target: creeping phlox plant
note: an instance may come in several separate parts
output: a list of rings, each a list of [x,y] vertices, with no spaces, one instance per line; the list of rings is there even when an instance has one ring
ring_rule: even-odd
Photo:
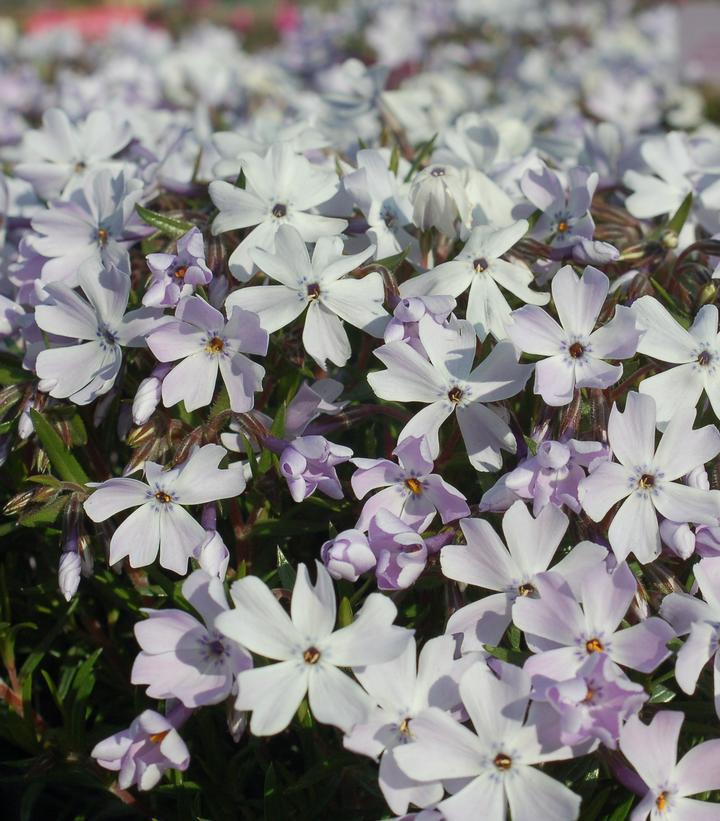
[[[179,18],[181,33],[135,23],[88,42],[68,28],[20,35],[0,26],[0,452],[4,516],[0,524],[0,781],[12,818],[404,818],[466,820],[720,819],[720,341],[717,280],[720,276],[720,141],[711,89],[692,86],[679,52],[677,10],[620,3],[361,1],[328,12],[284,8],[273,40],[261,49],[231,28]]]

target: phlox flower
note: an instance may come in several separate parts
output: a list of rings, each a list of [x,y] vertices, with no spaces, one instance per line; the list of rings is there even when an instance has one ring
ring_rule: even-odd
[[[330,442],[325,437],[318,435],[296,437],[284,446],[279,457],[279,467],[281,475],[286,479],[291,496],[295,502],[300,502],[318,490],[333,499],[341,499],[345,496],[336,470],[337,465],[348,461],[352,455],[352,449]]]
[[[598,460],[609,459],[611,455],[608,447],[599,442],[569,439],[565,441],[546,440],[538,444],[535,455],[528,455],[516,468],[501,477],[496,484],[483,494],[479,506],[481,511],[505,511],[518,499],[532,501],[533,514],[537,515],[548,503],[559,507],[566,506],[576,513],[582,511],[578,496],[579,483],[586,475],[584,468],[593,468]]]
[[[469,515],[470,511],[463,494],[447,483],[439,474],[433,473],[433,462],[426,439],[422,437],[407,437],[392,451],[398,460],[398,464],[386,459],[356,458],[352,460],[357,469],[350,480],[356,496],[361,500],[369,491],[379,488],[385,488],[365,502],[356,526],[360,530],[367,530],[370,520],[381,509],[391,512],[420,532],[425,531],[438,513],[444,524]]]
[[[615,503],[625,499],[609,525],[608,538],[618,561],[623,561],[632,551],[643,564],[652,561],[659,555],[661,547],[657,513],[674,522],[691,522],[717,526],[720,522],[720,491],[703,490],[675,481],[716,456],[720,451],[720,433],[713,425],[694,430],[695,409],[679,408],[668,424],[659,444],[655,447],[656,413],[654,399],[646,395],[630,392],[627,397],[625,410],[622,414],[615,403],[611,411],[608,426],[609,444],[617,461],[601,462],[579,485],[579,499],[584,509],[593,521],[600,522]]]
[[[698,312],[689,329],[683,328],[657,300],[650,296],[644,296],[633,303],[632,308],[644,333],[638,345],[638,352],[674,366],[663,372],[643,379],[639,387],[640,393],[649,395],[655,400],[658,426],[661,430],[665,428],[677,409],[681,407],[695,407],[704,390],[716,416],[720,419],[720,335],[718,331],[718,308],[714,305],[705,305]]]
[[[113,478],[99,484],[84,504],[85,512],[92,521],[101,522],[128,508],[138,507],[116,530],[111,540],[109,562],[113,564],[128,556],[131,567],[141,567],[153,562],[160,550],[160,565],[181,575],[186,574],[188,559],[205,539],[205,529],[182,507],[233,497],[241,493],[246,485],[240,464],[219,470],[218,465],[228,452],[220,446],[209,444],[195,450],[184,463],[165,472],[159,464],[148,461],[144,464],[146,482],[128,478]]]
[[[553,682],[562,681],[574,676],[587,658],[597,653],[604,653],[616,664],[647,673],[652,672],[670,653],[665,644],[676,635],[671,627],[659,617],[650,617],[625,629],[619,629],[637,590],[637,581],[627,564],[622,563],[611,573],[600,567],[586,574],[579,586],[579,595],[574,592],[560,574],[553,570],[535,576],[535,586],[538,597],[524,597],[517,600],[513,609],[513,621],[524,633],[528,645],[535,655],[528,659],[524,668],[533,678],[533,686],[541,692]]]
[[[374,251],[373,246],[356,255],[342,255],[343,242],[338,238],[325,237],[318,239],[311,259],[304,239],[293,226],[285,225],[277,231],[274,255],[260,248],[252,250],[252,258],[267,275],[280,284],[276,285],[244,287],[235,291],[226,300],[227,307],[238,307],[257,313],[263,328],[271,334],[288,324],[307,310],[302,338],[305,349],[321,368],[327,371],[327,359],[339,366],[345,365],[352,353],[349,340],[342,323],[346,322],[374,336],[380,337],[389,318],[383,306],[384,290],[382,278],[378,272],[372,272],[358,280],[344,276],[368,259]]]
[[[708,661],[713,660],[715,710],[720,717],[720,557],[706,557],[693,566],[693,573],[703,599],[684,593],[671,593],[664,598],[660,610],[660,615],[670,622],[678,635],[690,635],[677,653],[675,672],[675,678],[682,691],[692,695],[695,691],[700,674]]]
[[[145,609],[148,619],[136,623],[134,630],[141,651],[136,658],[131,673],[131,683],[148,685],[147,695],[156,699],[178,698],[187,708],[219,703],[228,696],[238,673],[252,666],[252,658],[239,645],[219,633],[213,626],[216,616],[228,610],[224,587],[220,579],[211,577],[203,570],[195,570],[183,583],[182,590],[183,596],[203,618],[204,624],[185,611],[171,608],[159,610]]]
[[[475,329],[469,321],[451,320],[447,326],[440,326],[429,316],[420,319],[419,338],[429,357],[429,362],[406,342],[390,342],[376,350],[375,354],[388,369],[370,373],[367,378],[376,395],[381,399],[404,402],[420,402],[428,405],[403,427],[398,442],[412,436],[427,436],[432,459],[439,454],[439,427],[455,411],[471,464],[478,470],[495,470],[502,465],[501,449],[515,453],[517,443],[506,422],[485,404],[514,396],[523,388],[532,371],[532,365],[518,365],[515,347],[509,342],[498,343],[486,358],[473,369],[476,344]]]
[[[413,223],[412,206],[408,194],[410,185],[402,181],[402,177],[395,174],[388,168],[388,162],[381,152],[373,149],[363,149],[357,152],[357,162],[358,170],[347,174],[343,179],[344,188],[351,194],[365,216],[368,224],[367,235],[375,248],[379,259],[390,257],[407,250],[414,258],[418,252],[418,241],[405,228]]]
[[[400,655],[412,639],[412,631],[392,624],[397,614],[394,604],[380,593],[370,593],[354,622],[334,632],[336,617],[336,600],[331,578],[323,566],[317,561],[317,582],[312,586],[306,565],[299,565],[292,596],[289,616],[266,585],[257,577],[249,576],[235,582],[230,591],[235,607],[215,620],[216,629],[253,652],[278,662],[241,672],[239,676],[236,709],[253,711],[250,727],[254,735],[273,735],[287,727],[306,693],[313,716],[322,723],[334,725],[346,731],[367,716],[370,703],[367,696],[357,683],[338,668],[352,668],[385,662]]]
[[[465,518],[459,523],[467,544],[443,546],[440,556],[442,572],[448,578],[467,584],[498,592],[484,597],[457,610],[449,619],[446,633],[462,635],[463,652],[481,650],[484,644],[497,645],[511,621],[518,598],[536,595],[536,575],[547,570],[568,527],[568,517],[554,505],[548,505],[534,519],[523,502],[517,500],[503,516],[502,527],[507,548],[486,519]],[[574,588],[578,589],[581,580],[587,573],[603,569],[607,551],[599,545],[582,541],[552,567]]]
[[[27,131],[19,148],[20,160],[14,168],[15,175],[31,182],[38,195],[47,201],[76,189],[90,172],[104,168],[116,173],[122,169],[122,163],[112,158],[128,145],[133,135],[129,123],[121,121],[106,110],[91,111],[83,121],[72,123],[66,112],[59,108],[50,108],[43,115],[41,129]]]
[[[450,238],[458,235],[458,223],[466,222],[469,216],[470,206],[465,189],[464,177],[459,170],[450,165],[432,164],[417,173],[412,181],[409,194],[413,207],[413,223],[423,230],[434,227]]]
[[[405,297],[444,295],[457,297],[469,288],[466,318],[472,323],[481,342],[490,333],[497,339],[507,338],[506,322],[511,313],[511,309],[501,291],[500,285],[524,302],[539,305],[545,305],[551,297],[547,294],[531,290],[528,286],[534,280],[531,271],[527,267],[501,258],[527,233],[528,225],[527,220],[521,220],[507,227],[498,229],[491,226],[480,226],[473,229],[462,251],[452,260],[441,264],[427,273],[411,278],[401,285],[400,292]]]
[[[419,338],[419,322],[426,315],[430,317],[437,323],[442,325],[447,321],[450,314],[456,307],[456,300],[448,296],[423,296],[421,297],[405,297],[399,300],[393,311],[393,315],[385,327],[384,338],[385,343],[400,341],[405,342],[415,349],[419,354],[427,359],[427,354]]]
[[[619,747],[645,783],[647,791],[639,804],[635,807],[631,816],[631,821],[643,821],[650,815],[654,821],[684,821],[688,819],[715,819],[719,815],[717,806],[688,797],[720,788],[720,738],[701,743],[692,748],[678,762],[677,749],[681,727],[685,717],[681,711],[663,710],[654,715],[649,725],[644,724],[637,716],[632,716],[621,729]]]
[[[426,566],[429,552],[427,543],[414,528],[388,510],[380,508],[370,521],[368,528],[368,540],[370,547],[376,558],[375,571],[379,590],[395,590],[408,588],[419,578]]]
[[[339,180],[334,172],[315,167],[304,157],[296,154],[289,142],[277,142],[272,145],[264,157],[249,153],[243,155],[241,162],[246,180],[245,190],[222,180],[211,182],[208,193],[219,212],[212,224],[212,231],[214,235],[237,229],[255,226],[229,257],[228,263],[231,273],[242,282],[246,282],[255,270],[250,252],[253,248],[260,248],[270,252],[274,251],[276,234],[281,225],[289,224],[299,232],[304,242],[316,242],[320,237],[340,234],[348,224],[345,220],[310,213],[312,209],[330,200],[339,189]]]
[[[581,239],[592,239],[595,224],[589,211],[593,196],[599,180],[598,174],[581,167],[571,169],[567,175],[567,186],[557,173],[544,166],[541,172],[530,168],[523,176],[520,185],[523,193],[527,198],[541,213],[533,228],[532,235],[544,239],[549,239],[551,247],[562,253],[570,249]]]
[[[595,739],[611,749],[615,749],[622,724],[629,716],[637,713],[649,697],[641,683],[631,681],[609,657],[602,653],[594,653],[585,660],[572,677],[550,685],[545,692],[547,703],[556,711],[560,725],[560,739],[565,744],[576,746],[590,739]]]
[[[148,336],[147,345],[159,361],[168,362],[183,359],[162,379],[162,401],[167,408],[183,400],[188,411],[209,405],[212,401],[219,371],[228,393],[232,410],[236,412],[246,412],[254,406],[254,393],[261,389],[265,369],[244,354],[266,355],[269,337],[254,313],[237,308],[231,309],[227,323],[221,313],[200,297],[194,295],[183,298],[179,303],[174,318]]]
[[[214,276],[206,264],[204,243],[202,234],[197,227],[194,227],[177,240],[177,254],[155,253],[147,255],[146,262],[152,274],[152,278],[142,299],[143,304],[170,307],[175,306],[180,298],[193,294],[196,285],[208,285]]]
[[[393,751],[401,745],[413,743],[408,722],[429,706],[449,711],[461,704],[458,683],[462,673],[478,657],[468,656],[455,660],[454,655],[454,642],[449,636],[442,636],[430,640],[423,647],[417,659],[415,641],[410,641],[401,655],[387,662],[357,669],[354,674],[377,705],[366,721],[356,724],[344,738],[344,748],[379,760],[379,785],[385,799],[393,812],[401,815],[407,812],[410,802],[422,808],[441,800],[444,792],[439,782],[422,783],[409,778],[398,768]]]
[[[177,729],[190,715],[192,711],[179,704],[166,717],[152,710],[145,710],[131,723],[130,727],[115,734],[96,744],[91,753],[99,765],[109,770],[118,771],[118,786],[122,789],[127,789],[135,783],[140,790],[149,790],[156,786],[167,769],[186,770],[190,761],[190,754]]]
[[[650,173],[642,173],[635,170],[626,170],[623,176],[623,183],[633,192],[626,199],[625,206],[632,215],[638,218],[646,218],[675,213],[687,195],[692,192],[693,188],[688,176],[693,169],[694,163],[686,147],[686,136],[680,132],[671,132],[665,135],[652,137],[643,141],[640,147],[640,154]]]
[[[499,675],[478,661],[464,673],[459,684],[460,696],[474,728],[474,732],[437,707],[430,706],[410,721],[411,743],[394,748],[394,756],[399,768],[411,778],[426,782],[450,781],[455,783],[455,794],[436,805],[447,821],[464,821],[477,816],[479,806],[487,821],[505,821],[508,808],[513,819],[539,819],[546,821],[578,818],[581,798],[566,787],[532,765],[573,757],[573,751],[568,747],[553,748],[545,743],[541,727],[533,722],[532,707],[526,722],[530,691],[530,679],[522,669],[502,662],[496,663]]]
[[[67,200],[53,202],[48,209],[37,212],[32,219],[32,227],[40,236],[33,238],[33,249],[47,258],[42,267],[42,277],[45,282],[61,281],[69,286],[78,285],[77,272],[85,261],[99,274],[103,267],[114,265],[129,271],[128,249],[155,230],[142,221],[135,211],[135,207],[142,197],[143,187],[139,180],[128,180],[122,171],[115,176],[107,168],[88,175],[79,188],[72,192]]]
[[[147,333],[164,322],[159,309],[144,308],[126,313],[131,283],[128,275],[114,267],[102,269],[99,273],[91,263],[82,265],[76,277],[88,301],[82,299],[73,289],[62,283],[49,284],[44,287],[50,299],[35,308],[35,319],[39,328],[49,334],[81,340],[80,344],[60,345],[40,351],[34,368],[40,380],[40,388],[56,398],[68,398],[76,404],[88,404],[111,389],[120,370],[123,347],[144,347]]]
[[[590,266],[586,267],[581,278],[577,277],[571,266],[563,266],[551,281],[553,300],[560,319],[561,326],[546,312],[537,306],[529,305],[512,312],[506,327],[510,339],[525,353],[547,357],[536,364],[534,392],[540,395],[549,406],[561,406],[570,403],[577,387],[606,388],[618,381],[623,373],[622,365],[611,365],[603,360],[628,358],[635,354],[641,331],[637,328],[634,313],[627,307],[617,306],[612,321],[593,331],[609,289],[609,280],[602,272]]]

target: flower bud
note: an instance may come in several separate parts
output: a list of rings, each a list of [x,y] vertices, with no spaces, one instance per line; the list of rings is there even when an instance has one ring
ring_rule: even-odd
[[[335,579],[343,579],[354,582],[363,574],[375,566],[376,558],[369,546],[367,537],[359,530],[349,529],[338,534],[335,538],[324,543],[321,549],[321,558],[331,576]]]
[[[58,582],[60,590],[66,601],[70,601],[74,596],[78,589],[81,575],[81,559],[77,552],[69,551],[61,553],[58,571]]]
[[[195,549],[194,554],[201,568],[207,572],[210,576],[216,576],[224,581],[229,561],[229,551],[220,535],[217,531],[211,530],[207,532],[206,537],[202,544]]]
[[[149,377],[143,379],[138,388],[132,406],[132,415],[134,423],[139,426],[145,424],[153,414],[161,399],[162,381],[172,367],[172,363],[166,363],[155,368]]]

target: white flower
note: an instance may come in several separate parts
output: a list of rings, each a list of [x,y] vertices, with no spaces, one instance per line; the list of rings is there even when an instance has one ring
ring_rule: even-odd
[[[250,251],[255,248],[274,251],[276,233],[281,225],[290,224],[299,231],[304,241],[313,242],[324,236],[333,236],[342,232],[348,224],[345,220],[318,215],[309,211],[329,200],[338,192],[339,182],[336,173],[315,167],[305,158],[296,154],[289,143],[275,143],[263,158],[251,153],[243,155],[242,165],[246,180],[245,190],[224,181],[214,181],[208,186],[211,199],[220,212],[211,224],[214,235],[242,228],[255,227],[232,253],[228,261],[231,273],[242,282],[249,280],[254,270]]]
[[[281,284],[266,286],[252,286],[236,290],[225,300],[228,310],[238,307],[258,314],[261,326],[271,333],[287,325],[307,309],[303,338],[304,347],[322,369],[327,369],[326,359],[341,367],[349,360],[352,350],[341,319],[376,337],[381,337],[389,317],[382,305],[384,298],[384,286],[380,273],[372,272],[358,280],[344,276],[368,259],[374,251],[373,246],[358,254],[344,256],[342,239],[335,237],[325,237],[318,240],[311,259],[301,234],[289,225],[282,225],[278,231],[275,243],[276,253],[272,254],[258,248],[252,251],[251,256],[267,275]]]
[[[307,692],[312,713],[318,721],[339,727],[345,731],[366,718],[371,703],[359,685],[338,668],[354,668],[388,661],[402,653],[412,638],[412,631],[392,624],[397,612],[391,600],[378,593],[370,593],[354,622],[334,632],[336,617],[336,601],[331,578],[321,563],[317,562],[317,583],[312,586],[306,565],[300,565],[293,592],[289,617],[269,588],[258,578],[250,576],[235,582],[230,590],[236,609],[218,616],[215,627],[253,652],[279,662],[243,672],[239,675],[236,710],[252,710],[251,731],[256,735],[272,735],[286,728]]]
[[[144,467],[147,482],[129,478],[112,478],[100,484],[84,504],[85,512],[92,521],[101,522],[128,508],[138,507],[117,529],[111,540],[109,561],[112,565],[128,555],[131,567],[140,567],[152,563],[160,550],[160,565],[183,575],[187,572],[188,559],[206,538],[206,530],[181,506],[202,504],[239,495],[245,488],[245,478],[239,462],[225,470],[217,467],[228,451],[218,445],[209,444],[195,450],[185,462],[171,470],[163,471],[160,465],[146,460]]]
[[[498,285],[503,287],[527,303],[538,305],[546,305],[550,298],[549,294],[533,291],[528,286],[533,280],[533,275],[527,267],[501,259],[527,232],[528,224],[526,220],[521,220],[505,228],[497,229],[487,226],[480,226],[473,229],[464,248],[453,260],[443,263],[427,273],[406,281],[400,288],[402,296],[446,295],[456,297],[469,288],[466,319],[472,322],[481,341],[490,333],[497,339],[507,338],[505,324],[512,311]]]

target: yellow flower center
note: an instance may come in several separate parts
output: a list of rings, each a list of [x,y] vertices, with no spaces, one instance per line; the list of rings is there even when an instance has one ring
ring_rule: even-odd
[[[205,349],[208,353],[217,354],[223,351],[225,345],[224,340],[219,337],[215,336],[207,342]]]
[[[422,493],[422,486],[420,482],[415,478],[412,477],[405,480],[405,484],[414,495],[418,495]]]
[[[667,796],[666,792],[661,792],[658,796],[655,803],[658,811],[663,812],[667,805]]]
[[[497,769],[505,771],[509,769],[512,765],[512,761],[511,757],[504,753],[498,753],[494,760],[494,764]]]
[[[164,491],[156,491],[155,496],[156,500],[163,504],[167,504],[172,501],[172,497]]]
[[[171,731],[167,730],[149,735],[149,740],[155,744],[160,744],[169,733]]]
[[[604,646],[598,638],[593,638],[589,640],[585,643],[587,653],[598,653],[604,651]]]

